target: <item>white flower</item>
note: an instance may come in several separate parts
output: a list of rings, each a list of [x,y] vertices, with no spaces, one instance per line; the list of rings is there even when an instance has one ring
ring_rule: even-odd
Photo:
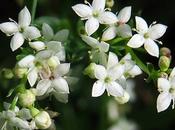
[[[18,62],[19,67],[23,68],[27,68],[28,69],[27,76],[28,81],[31,86],[34,86],[38,78],[38,70],[36,66],[35,67],[35,62],[36,58],[32,55],[29,55],[25,57]]]
[[[129,41],[127,45],[130,47],[134,48],[138,48],[142,46],[144,43],[144,47],[149,54],[156,57],[159,57],[159,48],[157,44],[154,42],[159,42],[160,44],[160,42],[156,40],[163,36],[166,31],[167,27],[167,26],[160,24],[152,24],[149,28],[146,22],[143,18],[137,16],[135,17],[136,21],[136,30],[138,34],[135,34]]]
[[[64,42],[68,39],[69,34],[69,30],[65,29],[63,29],[59,31],[58,31],[55,35],[53,30],[48,24],[44,23],[42,27],[42,33],[46,41],[51,41],[51,40],[55,41]]]
[[[10,46],[13,52],[14,51],[16,50],[23,45],[25,39],[30,41],[37,38],[41,36],[40,32],[36,27],[32,26],[30,26],[31,21],[31,17],[30,13],[26,7],[24,7],[20,12],[18,16],[18,24],[14,21],[11,19],[10,20],[12,21],[3,23],[0,24],[0,30],[6,34],[8,36],[14,35],[13,36],[11,40]]]
[[[83,42],[84,41],[90,46],[94,49],[97,49],[101,52],[107,52],[109,49],[109,44],[105,42],[101,41],[100,43],[97,39],[87,36],[83,35],[82,38]]]
[[[94,83],[92,91],[92,96],[95,97],[101,96],[104,92],[105,90],[107,91],[109,95],[111,95],[115,97],[123,96],[124,92],[124,91],[122,87],[119,83],[116,82],[117,79],[121,78],[124,72],[124,66],[119,63],[118,65],[118,59],[116,55],[110,52],[109,54],[108,63],[106,69],[104,66],[100,65],[96,65],[94,70],[95,76],[98,80]]]
[[[131,16],[131,7],[129,6],[124,8],[118,13],[117,18],[118,16],[118,22],[114,24],[112,24],[109,28],[105,30],[102,36],[102,40],[105,41],[111,40],[117,36],[115,35],[118,35],[125,38],[130,37],[132,36],[132,32],[131,27],[127,24],[126,24],[129,20]]]
[[[160,112],[161,112],[167,109],[171,103],[172,100],[173,102],[173,106],[172,106],[174,109],[175,99],[175,68],[174,68],[171,73],[168,79],[164,78],[159,78],[158,81],[158,90],[160,93],[157,99],[157,111]]]
[[[58,64],[57,68],[51,71],[49,68],[44,68],[39,72],[40,74],[41,79],[38,83],[36,87],[37,91],[37,96],[41,96],[46,95],[50,93],[51,93],[57,98],[59,97],[61,101],[66,102],[67,98],[67,94],[69,94],[69,89],[67,81],[65,80],[63,76],[68,73],[70,68],[70,64],[68,63],[61,63],[63,64]]]
[[[85,29],[87,33],[89,36],[93,34],[99,27],[99,23],[104,24],[112,24],[117,22],[118,20],[116,16],[116,15],[109,11],[105,11],[105,4],[106,0],[93,0],[92,4],[91,6],[88,2],[87,4],[89,5],[83,4],[78,4],[72,7],[74,11],[75,11],[77,15],[81,17],[83,20],[87,20],[85,25]]]
[[[30,47],[36,50],[36,51],[40,51],[45,49],[46,47],[45,43],[40,41],[37,41],[33,42],[29,42]]]
[[[50,127],[52,122],[51,123],[51,119],[49,115],[46,111],[42,111],[38,114],[37,114],[34,120],[37,128],[42,129],[46,129]]]
[[[28,109],[25,109],[25,112],[24,109],[19,110],[19,108],[17,107],[15,107],[15,110],[9,110],[9,109],[11,105],[12,104],[6,103],[4,103],[4,106],[6,110],[1,112],[0,115],[0,129],[8,129],[13,130],[13,127],[17,127],[21,129],[30,129],[29,122],[28,124],[27,119],[31,119],[31,116]]]

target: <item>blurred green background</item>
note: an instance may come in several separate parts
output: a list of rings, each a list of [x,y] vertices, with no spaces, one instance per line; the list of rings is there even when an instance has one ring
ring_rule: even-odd
[[[143,75],[136,78],[136,87],[133,89],[136,94],[136,100],[125,105],[116,105],[114,100],[110,97],[105,94],[101,97],[97,98],[91,98],[91,90],[93,82],[92,80],[82,74],[83,69],[88,65],[88,61],[87,56],[82,52],[78,50],[76,51],[76,45],[84,44],[79,37],[76,27],[77,27],[78,18],[76,14],[72,11],[71,6],[81,2],[82,4],[83,0],[39,0],[36,16],[38,18],[42,16],[51,16],[49,17],[40,18],[40,23],[43,19],[49,24],[53,27],[55,31],[62,28],[66,28],[70,29],[71,36],[70,37],[70,42],[73,50],[78,54],[80,53],[85,56],[85,58],[73,63],[74,75],[80,77],[79,82],[71,87],[72,91],[69,97],[69,104],[64,104],[57,102],[53,97],[52,101],[49,100],[41,102],[42,105],[60,113],[60,114],[55,120],[56,125],[58,130],[108,130],[112,125],[116,123],[122,118],[135,122],[138,126],[138,130],[175,130],[175,111],[170,108],[166,111],[158,114],[156,110],[156,100],[158,93],[154,84],[146,84],[143,79]],[[114,7],[114,11],[118,12],[117,11],[122,8],[126,6],[131,5],[133,10],[133,17],[137,14],[141,14],[148,22],[150,25],[154,20],[169,26],[167,32],[162,39],[164,45],[170,48],[174,57],[175,51],[175,1],[173,0],[115,0],[117,7]],[[15,20],[17,19],[18,13],[24,5],[24,3],[27,4],[28,8],[31,9],[31,0],[2,0],[0,6],[0,22],[8,21],[8,18],[12,18]],[[15,55],[19,52],[12,52],[9,47],[10,39],[6,37],[3,33],[0,33],[0,64],[1,68],[6,67],[13,67],[15,63]],[[5,79],[1,78],[0,89],[0,101],[7,100],[5,96],[7,93],[8,87],[13,87],[14,83],[13,82],[9,84]],[[156,65],[159,60],[154,58],[150,59],[147,55],[144,58]],[[112,130],[137,130],[135,129],[127,129],[123,128],[119,129],[116,128]],[[112,120],[109,116],[110,111],[115,116]],[[112,108],[110,107],[109,102],[113,102]],[[119,118],[115,113],[119,110]],[[172,66],[175,65],[173,60]]]

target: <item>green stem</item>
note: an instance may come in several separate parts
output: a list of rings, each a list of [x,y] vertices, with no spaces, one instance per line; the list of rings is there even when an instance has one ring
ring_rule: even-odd
[[[13,100],[11,105],[9,109],[12,110],[14,110],[18,100],[18,95],[16,95]]]
[[[32,24],[34,22],[36,11],[37,4],[38,0],[33,0],[32,9]]]
[[[127,47],[126,46],[126,51],[131,54],[131,55],[136,62],[139,67],[147,74],[150,75],[150,73],[147,67],[137,56],[131,48]]]

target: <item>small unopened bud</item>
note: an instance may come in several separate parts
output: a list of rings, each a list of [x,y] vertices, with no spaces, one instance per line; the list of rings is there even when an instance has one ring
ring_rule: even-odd
[[[113,7],[115,2],[113,1],[115,0],[106,0],[106,5],[108,8],[112,8]]]
[[[118,103],[120,104],[124,104],[128,102],[130,98],[129,94],[126,92],[124,92],[124,95],[120,97],[117,97],[115,98]]]
[[[3,71],[2,72],[4,77],[8,79],[12,79],[14,75],[11,69],[3,69]]]
[[[168,74],[164,72],[161,72],[161,74],[160,72],[158,76],[161,78],[163,78],[167,79],[168,78]]]
[[[28,70],[29,69],[25,68],[16,67],[15,70],[15,74],[18,78],[22,78],[27,74]]]
[[[38,112],[40,113],[36,115],[34,120],[37,127],[37,128],[42,129],[46,129],[50,127],[51,125],[51,119],[49,115],[46,111],[40,111],[42,112]]]
[[[91,78],[95,78],[94,71],[96,64],[95,63],[91,63],[86,69],[85,67],[84,74],[89,76]]]
[[[50,67],[55,68],[60,64],[60,62],[58,58],[59,57],[53,56],[50,58],[49,58],[47,62]]]
[[[169,58],[165,56],[161,56],[159,60],[159,66],[162,72],[163,71],[167,71],[170,65],[170,61],[171,62]]]
[[[165,47],[164,47],[160,49],[160,56],[166,56],[171,59],[171,50],[169,48]]]
[[[46,46],[45,43],[44,43],[40,41],[36,41],[34,42],[29,42],[30,47],[38,51],[44,50]]]
[[[19,102],[21,106],[26,107],[31,107],[35,101],[36,99],[36,97],[34,93],[30,90],[25,90],[25,91],[19,94]]]

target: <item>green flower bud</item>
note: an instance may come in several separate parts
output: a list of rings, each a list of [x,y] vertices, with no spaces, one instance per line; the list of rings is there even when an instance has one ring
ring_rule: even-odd
[[[95,78],[94,71],[96,63],[95,65],[95,63],[91,63],[86,69],[85,67],[84,74],[89,76],[91,78]]]
[[[39,129],[46,129],[50,127],[51,125],[51,119],[49,115],[46,111],[40,111],[42,112],[38,112],[40,113],[36,115],[34,120],[36,125]]]
[[[159,60],[159,66],[162,72],[163,70],[164,72],[167,71],[170,65],[171,60],[169,60],[171,59],[165,56],[161,56]]]
[[[113,7],[115,3],[114,0],[106,0],[106,5],[108,8],[112,8]]]
[[[60,64],[60,62],[58,58],[59,57],[53,56],[50,58],[49,58],[47,62],[50,67],[55,68]]]
[[[11,69],[3,69],[3,71],[2,71],[5,78],[10,79],[11,79],[15,76],[14,75]]]
[[[30,90],[25,90],[25,91],[19,94],[19,102],[21,106],[26,107],[31,107],[35,101],[36,99],[36,97],[34,93]]]
[[[124,104],[128,102],[130,98],[129,94],[126,92],[124,92],[124,95],[120,97],[117,97],[115,98],[118,103],[120,104]]]
[[[15,74],[18,78],[22,78],[27,74],[28,70],[27,68],[22,68],[16,67],[15,70]]]
[[[171,50],[169,48],[165,47],[164,47],[160,49],[160,56],[166,56],[171,59]]]

